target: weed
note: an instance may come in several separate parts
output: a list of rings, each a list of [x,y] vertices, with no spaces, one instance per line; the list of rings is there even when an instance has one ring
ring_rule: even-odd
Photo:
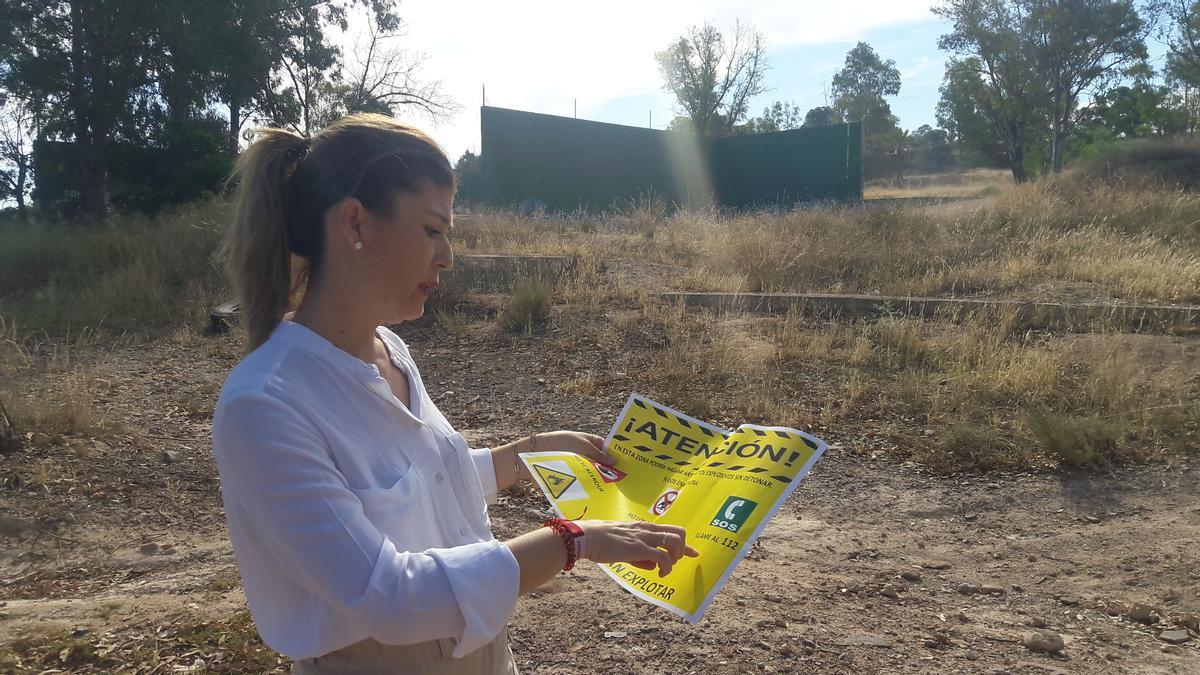
[[[938,441],[930,447],[920,449],[915,456],[934,471],[945,472],[967,469],[971,470],[1009,468],[1027,463],[1029,458],[1014,441],[998,429],[961,422],[955,422],[944,428]]]
[[[434,314],[435,323],[439,330],[445,333],[456,336],[461,336],[466,334],[468,325],[468,320],[466,316],[459,312],[438,309]]]
[[[506,331],[531,333],[545,324],[549,317],[550,300],[554,290],[553,286],[541,280],[531,279],[516,283],[507,302],[498,319],[501,327]]]
[[[88,371],[80,367],[76,367],[59,380],[51,395],[43,397],[27,397],[13,401],[13,408],[10,412],[16,425],[25,432],[38,432],[50,435],[85,435],[95,437],[105,436],[117,430],[116,426],[95,408],[94,401],[94,378]]]
[[[1110,420],[1097,416],[1082,417],[1045,411],[1028,414],[1024,421],[1044,452],[1066,466],[1081,468],[1090,468],[1107,466],[1117,459],[1119,435],[1118,426]]]
[[[557,385],[556,388],[560,393],[584,396],[596,396],[599,392],[599,383],[597,377],[590,371],[588,371],[571,376]]]

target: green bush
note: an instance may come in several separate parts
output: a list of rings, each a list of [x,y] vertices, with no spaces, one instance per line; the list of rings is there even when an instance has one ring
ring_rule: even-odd
[[[553,293],[553,285],[539,279],[530,279],[519,282],[515,285],[507,303],[499,317],[501,327],[510,332],[522,332],[530,333],[545,324],[549,315],[550,300]]]
[[[1186,137],[1171,137],[1158,139],[1140,139],[1118,142],[1104,148],[1095,155],[1080,162],[1079,172],[1083,179],[1113,184],[1137,184],[1151,182],[1189,191],[1200,189],[1200,140]]]

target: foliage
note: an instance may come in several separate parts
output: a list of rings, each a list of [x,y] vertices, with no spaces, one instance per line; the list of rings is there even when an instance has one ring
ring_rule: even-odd
[[[1005,147],[992,123],[997,117],[995,111],[985,109],[991,99],[980,75],[981,67],[977,58],[969,57],[965,59],[949,59],[940,89],[940,98],[936,108],[936,117],[939,127],[945,130],[956,155],[958,163],[963,166],[1002,166],[1006,159]]]
[[[1163,4],[1168,21],[1166,28],[1167,43],[1169,51],[1168,70],[1173,77],[1186,84],[1195,87],[1200,87],[1200,0],[1169,0]]]
[[[508,301],[499,317],[500,326],[509,332],[523,332],[530,333],[544,325],[549,316],[550,300],[554,289],[552,285],[540,279],[530,279],[518,283],[514,287]]]
[[[884,61],[868,43],[860,42],[847,53],[843,68],[833,75],[832,88],[834,99],[834,108],[847,120],[858,120],[874,116],[892,114],[884,98],[898,95],[901,87],[900,74],[892,58]]]
[[[32,163],[30,137],[34,124],[28,103],[13,95],[7,95],[0,89],[0,168],[0,199],[0,203],[11,200],[17,204],[18,217],[26,218],[27,198],[32,186]]]
[[[909,160],[913,170],[924,173],[936,173],[950,171],[955,167],[956,161],[948,134],[945,130],[932,128],[928,125],[923,125],[909,134]]]
[[[1010,168],[1017,183],[1023,183],[1028,177],[1025,163],[1026,145],[1031,129],[1038,128],[1045,106],[1044,78],[1039,74],[1036,63],[1036,47],[1031,7],[1027,3],[1015,1],[993,2],[986,0],[946,0],[933,11],[951,23],[953,29],[939,39],[939,48],[963,57],[962,61],[953,61],[947,66],[962,69],[976,69],[978,86],[972,93],[978,96],[978,113],[987,118],[995,134],[1004,144]]]
[[[1055,173],[1061,172],[1067,139],[1079,119],[1081,97],[1104,90],[1113,79],[1120,77],[1124,69],[1144,60],[1147,55],[1145,44],[1146,28],[1131,0],[1084,0],[1058,3],[1036,2],[1031,29],[1036,30],[1036,60],[1038,71],[1050,85],[1047,113],[1051,131],[1051,166]]]
[[[1130,0],[1082,0],[1078,2],[1053,3],[1042,0],[946,0],[933,10],[952,24],[952,30],[940,38],[938,46],[961,57],[948,62],[938,117],[951,123],[948,129],[965,132],[961,137],[974,149],[984,145],[978,118],[987,118],[994,137],[1002,141],[1016,182],[1023,182],[1031,172],[1027,149],[1033,141],[1044,142],[1047,148],[1029,153],[1046,157],[1046,165],[1056,172],[1062,171],[1067,142],[1078,123],[1089,114],[1080,104],[1083,98],[1099,96],[1146,57],[1145,41],[1147,26]]]
[[[1189,125],[1188,111],[1177,106],[1175,92],[1165,85],[1156,85],[1143,77],[1130,84],[1116,87],[1095,98],[1089,106],[1081,111],[1080,120],[1072,132],[1070,157],[1092,157],[1103,153],[1124,139],[1149,138],[1187,134]]]
[[[109,204],[146,209],[190,199],[212,189],[215,175],[228,169],[228,159],[238,151],[242,128],[248,118],[308,134],[349,111],[393,112],[401,107],[415,107],[435,117],[455,110],[438,83],[420,77],[425,55],[407,51],[397,42],[404,36],[396,0],[333,0],[313,3],[284,0],[219,0],[212,2],[124,0],[13,0],[0,7],[0,21],[8,28],[0,37],[0,93],[25,105],[37,131],[32,143],[72,143],[71,165],[42,172],[35,179],[60,183],[64,188],[37,191],[60,196],[52,204],[63,212],[102,217]],[[362,11],[369,27],[368,41],[351,52],[354,62],[348,64],[337,34],[347,31],[351,13]],[[178,155],[167,171],[156,161],[124,175],[128,156],[159,150]],[[21,167],[9,157],[0,175],[9,186],[29,173],[12,175],[7,166]],[[210,112],[215,104],[229,110],[223,119]]]
[[[692,27],[656,56],[664,81],[664,90],[674,94],[678,105],[697,134],[704,136],[727,136],[748,113],[750,99],[768,90],[763,81],[768,65],[762,35],[748,25],[739,22],[728,38],[710,23]]]
[[[861,121],[863,126],[864,176],[871,177],[901,173],[904,161],[903,154],[906,138],[885,98],[897,95],[900,90],[900,74],[893,59],[883,60],[868,43],[860,42],[846,55],[844,67],[833,75],[832,88],[834,99],[832,109],[845,121]]]
[[[77,156],[81,207],[91,215],[103,215],[106,208],[105,155],[119,119],[128,113],[127,108],[138,90],[151,85],[153,41],[144,42],[145,36],[154,34],[152,20],[156,14],[154,3],[143,1],[90,0],[47,2],[32,0],[13,0],[5,4],[6,29],[0,32],[0,87],[33,104],[35,116],[43,121],[46,136],[75,139],[79,149]]]
[[[827,106],[817,106],[806,112],[802,127],[827,126],[841,123],[842,121],[838,113],[833,107]]]
[[[776,101],[765,108],[760,116],[749,120],[735,129],[736,133],[766,133],[796,129],[804,125],[804,119],[798,106],[793,102]]]
[[[1161,190],[1163,185],[1178,191],[1200,191],[1200,141],[1181,137],[1164,138],[1157,137],[1122,141],[1114,141],[1099,147],[1080,161],[1076,180],[1097,184],[1125,186],[1135,189]],[[1200,221],[1196,221],[1195,231],[1200,233]]]
[[[465,172],[470,171],[476,171],[480,169],[480,157],[470,150],[466,150],[459,158],[456,162],[454,168],[456,173],[460,176]]]

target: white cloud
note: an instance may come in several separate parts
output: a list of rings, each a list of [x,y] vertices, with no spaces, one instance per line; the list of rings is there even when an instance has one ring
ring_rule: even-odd
[[[653,55],[690,26],[707,20],[725,30],[739,20],[751,22],[764,36],[770,49],[796,44],[854,40],[871,29],[929,19],[930,1],[847,0],[837,3],[799,3],[792,0],[759,0],[755,2],[730,2],[670,0],[643,2],[621,0],[599,3],[540,0],[524,2],[447,2],[436,0],[406,0],[399,8],[408,23],[408,45],[429,54],[426,76],[443,80],[447,90],[464,108],[453,121],[436,126],[434,133],[454,156],[478,145],[478,109],[482,84],[492,105],[570,116],[576,98],[581,118],[611,99],[661,92],[661,79]],[[670,105],[654,112],[655,119],[670,120]]]

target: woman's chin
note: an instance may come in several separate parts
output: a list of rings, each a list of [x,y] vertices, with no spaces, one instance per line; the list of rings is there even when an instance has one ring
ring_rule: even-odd
[[[413,307],[407,307],[394,313],[392,323],[397,324],[409,321],[413,321],[422,317],[425,312],[425,306],[423,302]]]

